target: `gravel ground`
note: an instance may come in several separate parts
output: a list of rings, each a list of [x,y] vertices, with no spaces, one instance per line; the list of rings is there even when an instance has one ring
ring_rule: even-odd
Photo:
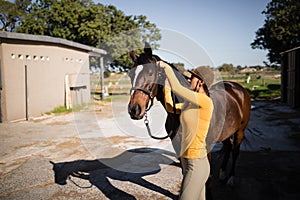
[[[91,108],[87,110],[75,113],[45,116],[27,121],[12,122],[0,124],[0,134],[1,138],[0,149],[0,199],[175,199],[178,194],[182,177],[180,168],[176,165],[178,161],[175,156],[169,140],[158,141],[149,138],[145,126],[142,121],[130,121],[126,109],[126,102],[114,102]],[[298,189],[300,161],[300,111],[290,108],[275,101],[252,102],[254,107],[251,114],[251,120],[246,133],[246,137],[241,148],[241,153],[237,163],[235,185],[232,189],[217,180],[218,167],[221,159],[221,153],[213,151],[212,170],[214,174],[211,185],[213,199],[270,199],[274,200],[279,199],[300,199],[300,193]],[[166,115],[156,103],[149,114],[152,132],[157,135],[164,135],[162,119]]]

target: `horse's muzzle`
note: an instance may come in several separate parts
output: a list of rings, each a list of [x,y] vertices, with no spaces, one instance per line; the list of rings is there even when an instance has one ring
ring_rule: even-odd
[[[139,104],[135,104],[131,106],[129,103],[128,108],[128,112],[131,118],[131,119],[138,120],[142,119],[144,115],[142,112],[142,109],[140,105]]]

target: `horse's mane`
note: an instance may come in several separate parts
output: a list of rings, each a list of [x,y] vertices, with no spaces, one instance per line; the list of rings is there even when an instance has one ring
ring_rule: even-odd
[[[162,61],[166,63],[172,67],[174,73],[178,80],[183,86],[188,88],[189,87],[189,83],[186,76],[181,72],[178,69],[175,65],[166,61],[161,59],[159,56],[155,55],[152,56],[158,61]],[[164,102],[163,87],[162,85],[159,85],[159,90],[162,90],[158,92],[157,99],[159,101]],[[185,101],[181,97],[174,95],[173,91],[172,93],[172,97],[173,95],[175,99],[174,99],[176,103]]]

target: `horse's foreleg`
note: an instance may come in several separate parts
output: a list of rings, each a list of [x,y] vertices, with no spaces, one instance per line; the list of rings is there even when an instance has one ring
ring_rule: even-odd
[[[174,151],[175,151],[177,159],[178,159],[179,163],[176,163],[174,164],[182,169],[181,161],[180,157],[181,143],[181,136],[179,132],[179,130],[177,130],[177,134],[172,131],[173,132],[170,137]]]
[[[212,154],[210,150],[209,151],[210,147],[209,146],[207,156],[210,166],[210,174],[207,182],[209,182],[211,181],[213,174],[212,173],[213,171],[211,163],[212,163]],[[206,184],[209,185],[208,183]]]
[[[206,191],[205,195],[206,193],[206,198],[207,200],[211,200],[213,199],[212,197],[212,193],[211,188],[212,188],[211,184],[212,178],[213,177],[211,164],[212,160],[212,155],[211,151],[208,150],[207,157],[210,164],[210,174],[206,182],[205,187]],[[208,149],[210,149],[209,147]]]
[[[176,133],[178,134],[175,133],[174,135],[173,132],[170,138],[172,142],[172,145],[177,157],[180,157],[181,143],[181,139],[180,134]]]
[[[222,152],[223,150],[224,155],[220,170],[219,174],[219,178],[221,181],[225,181],[226,177],[227,177],[226,174],[226,169],[230,154],[230,153],[232,149],[232,144],[230,140],[230,138],[229,138],[223,141],[223,147]]]

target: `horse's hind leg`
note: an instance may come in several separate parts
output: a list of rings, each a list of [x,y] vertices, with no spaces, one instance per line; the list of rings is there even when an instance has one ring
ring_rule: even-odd
[[[232,155],[232,163],[231,170],[229,174],[229,178],[227,182],[227,185],[233,186],[234,184],[234,180],[235,170],[236,162],[240,152],[240,145],[244,137],[244,130],[240,131],[239,131],[234,134],[233,144]]]
[[[226,175],[226,170],[228,162],[230,155],[230,153],[232,149],[232,144],[230,140],[230,138],[228,138],[221,143],[223,143],[223,147],[222,152],[223,150],[224,155],[220,170],[219,174],[219,178],[221,181],[225,181],[227,176]]]

